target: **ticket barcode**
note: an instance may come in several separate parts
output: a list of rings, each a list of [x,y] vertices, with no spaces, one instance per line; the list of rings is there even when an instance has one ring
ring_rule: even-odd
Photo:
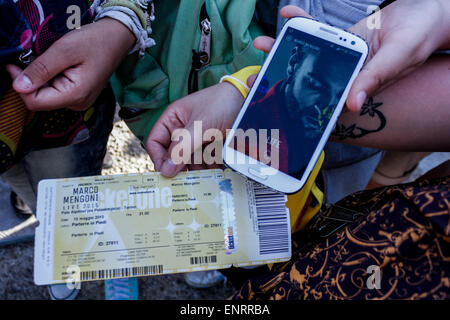
[[[80,281],[97,280],[101,280],[106,279],[127,277],[138,276],[161,274],[163,273],[163,265],[153,265],[149,266],[135,267],[98,270],[92,271],[84,271],[80,273]]]
[[[281,253],[285,253],[289,252],[290,248],[289,224],[290,222],[288,210],[286,207],[286,203],[287,199],[286,195],[264,186],[257,183],[253,183],[253,187],[257,220],[259,243],[259,252],[261,255]]]
[[[213,256],[204,256],[194,257],[190,257],[190,263],[191,265],[198,264],[217,263],[217,256],[215,255],[211,255]]]

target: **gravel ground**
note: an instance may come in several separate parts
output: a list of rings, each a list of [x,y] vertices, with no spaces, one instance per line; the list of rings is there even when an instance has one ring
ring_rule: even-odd
[[[23,243],[0,248],[0,299],[48,299],[47,288],[35,286],[33,282],[33,243]],[[162,276],[144,277],[139,279],[140,299],[227,299],[234,291],[230,283],[225,283],[209,289],[193,289],[184,282],[183,275],[178,274]],[[113,160],[113,168],[103,170],[103,174],[111,174],[145,172],[153,170],[153,166],[148,155],[122,121],[117,121],[115,125],[108,144],[108,148]],[[104,286],[102,281],[82,283],[82,289],[77,299],[104,299]],[[414,173],[412,179],[417,177],[446,160],[450,159],[450,153],[435,153],[421,162],[420,166]]]
[[[103,169],[102,174],[105,175],[119,174],[134,173],[142,173],[152,171],[154,171],[153,163],[147,153],[141,145],[140,141],[136,138],[123,121],[119,121],[116,115],[116,121],[108,142],[108,150],[113,160],[113,167],[108,169]]]
[[[31,299],[35,300],[48,299],[47,287],[33,285],[33,243],[24,243],[24,244],[12,245],[1,249],[8,258],[1,262],[0,269],[0,300],[14,300],[19,299],[26,300]],[[180,274],[170,275],[145,277],[139,278],[139,283],[140,299],[152,300],[175,299],[197,300],[202,299],[208,300],[225,299],[232,295],[234,291],[230,283],[225,283],[209,289],[196,289],[189,287],[184,281],[184,277]],[[80,293],[77,298],[81,300],[104,299],[104,281],[83,282]]]

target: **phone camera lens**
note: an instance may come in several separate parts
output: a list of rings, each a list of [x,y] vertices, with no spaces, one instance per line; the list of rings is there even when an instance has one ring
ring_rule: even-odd
[[[357,43],[354,41],[352,41],[351,44],[354,45]]]

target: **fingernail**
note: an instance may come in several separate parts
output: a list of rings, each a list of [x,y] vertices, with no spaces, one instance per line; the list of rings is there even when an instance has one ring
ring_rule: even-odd
[[[176,175],[176,170],[177,166],[176,165],[173,161],[172,159],[167,159],[163,164],[161,168],[161,173],[165,176],[172,177]]]
[[[21,74],[14,82],[14,84],[16,88],[24,90],[30,89],[32,87],[32,83],[30,79],[24,74]]]
[[[358,110],[360,110],[365,102],[367,98],[367,94],[363,91],[362,91],[357,94],[357,100],[356,98],[357,106]]]

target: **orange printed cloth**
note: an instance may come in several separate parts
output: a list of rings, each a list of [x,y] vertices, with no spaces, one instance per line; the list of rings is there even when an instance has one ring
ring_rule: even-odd
[[[9,89],[0,101],[0,172],[3,172],[10,168],[14,163],[15,156],[23,130],[33,113],[27,110],[19,95],[12,89]]]
[[[432,299],[447,300],[450,296],[450,177],[438,179],[428,180],[356,193],[347,197],[318,216],[303,230],[293,235],[293,254],[290,262],[277,265],[269,272],[250,278],[233,297],[238,300],[265,300],[269,299],[284,300],[292,299],[307,300],[351,300],[416,299]]]

